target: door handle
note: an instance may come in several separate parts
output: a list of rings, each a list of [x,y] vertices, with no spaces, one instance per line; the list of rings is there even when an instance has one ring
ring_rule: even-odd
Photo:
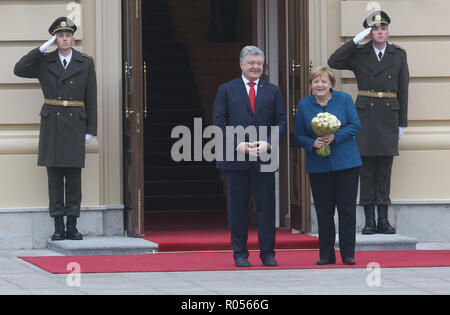
[[[296,97],[296,75],[296,70],[302,67],[302,65],[300,64],[296,64],[295,60],[293,59],[292,58],[291,69],[291,77],[292,81],[291,94],[291,106],[292,116],[295,118],[297,110]]]
[[[294,72],[299,68],[301,68],[301,65],[300,64],[296,64],[294,59],[293,61],[292,59],[292,63],[291,68],[292,72]]]
[[[133,66],[129,66],[127,61],[126,63],[125,61],[124,69],[125,79],[125,116],[128,120],[130,118],[130,114],[134,113],[134,111],[130,109],[130,100],[129,100],[132,94],[133,94],[131,86],[132,86],[132,72]]]
[[[144,61],[143,70],[144,92],[144,119],[147,119],[148,117],[148,100],[147,81],[147,65],[146,61]]]

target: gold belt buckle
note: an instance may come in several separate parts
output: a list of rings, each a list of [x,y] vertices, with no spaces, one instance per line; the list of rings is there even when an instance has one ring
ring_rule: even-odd
[[[69,105],[69,102],[67,101],[63,101],[62,104],[65,108],[66,107]]]
[[[379,98],[383,98],[384,97],[384,93],[383,92],[379,92],[378,95]]]

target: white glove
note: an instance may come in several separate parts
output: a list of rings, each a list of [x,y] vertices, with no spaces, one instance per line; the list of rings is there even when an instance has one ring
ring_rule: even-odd
[[[86,144],[90,144],[92,141],[94,137],[94,136],[90,134],[86,134],[85,137],[85,142]]]
[[[401,140],[403,138],[404,134],[404,127],[399,127],[399,140]]]
[[[56,35],[54,35],[51,39],[46,42],[41,46],[40,47],[39,49],[41,53],[43,53],[54,43],[56,39]]]
[[[369,35],[372,29],[371,28],[367,28],[361,32],[353,38],[354,43],[357,45]]]

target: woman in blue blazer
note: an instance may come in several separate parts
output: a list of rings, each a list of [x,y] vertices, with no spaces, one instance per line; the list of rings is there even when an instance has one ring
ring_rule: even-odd
[[[343,264],[354,264],[356,221],[356,202],[358,186],[359,169],[362,164],[355,137],[360,132],[361,126],[354,102],[348,93],[333,90],[335,83],[335,75],[329,67],[318,67],[310,74],[310,83],[313,95],[300,100],[296,117],[294,137],[297,143],[306,150],[306,170],[309,176],[317,216],[319,233],[320,258],[316,263],[320,265],[336,263],[334,247],[336,236],[334,218],[335,208],[337,207],[339,218],[339,243],[341,256]],[[341,121],[341,127],[335,134],[319,137],[313,132],[311,121],[320,112],[328,112],[336,116]],[[330,144],[331,156],[323,157],[317,154],[315,150]]]

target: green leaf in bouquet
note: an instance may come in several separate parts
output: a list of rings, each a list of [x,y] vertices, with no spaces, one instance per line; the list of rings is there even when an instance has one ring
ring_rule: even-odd
[[[316,150],[316,152],[319,156],[326,157],[330,156],[331,154],[331,149],[329,145],[326,145],[321,148]]]

